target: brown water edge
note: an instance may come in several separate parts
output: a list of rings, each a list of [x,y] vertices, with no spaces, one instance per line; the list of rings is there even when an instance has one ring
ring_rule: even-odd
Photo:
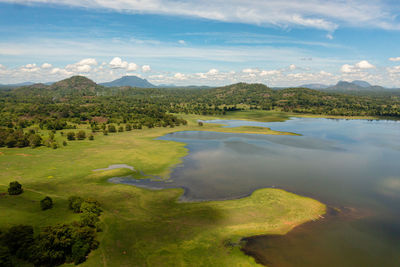
[[[291,230],[290,232],[284,235],[260,235],[242,238],[240,243],[242,244],[241,251],[247,255],[253,257],[257,263],[266,266],[275,267],[294,266],[295,264],[286,265],[282,262],[276,263],[273,256],[267,253],[265,247],[260,249],[259,243],[267,243],[266,240],[271,241],[272,245],[270,249],[276,249],[273,244],[282,241],[291,241],[292,237],[301,234],[312,234],[313,229],[328,223],[333,223],[338,220],[342,221],[344,220],[351,221],[370,216],[371,212],[363,210],[359,210],[351,207],[344,207],[338,208],[330,206],[327,206],[326,213],[317,220],[313,220],[300,225]]]

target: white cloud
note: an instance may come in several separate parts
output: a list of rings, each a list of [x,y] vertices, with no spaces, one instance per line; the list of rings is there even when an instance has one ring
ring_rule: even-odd
[[[149,0],[143,1],[135,0],[131,1],[125,0],[92,0],[88,1],[74,0],[0,0],[0,2],[7,2],[23,4],[41,3],[56,4],[89,8],[98,8],[111,9],[121,12],[161,14],[196,17],[227,22],[236,22],[260,25],[266,25],[279,26],[284,28],[291,27],[304,27],[322,29],[332,32],[340,25],[363,27],[368,27],[400,30],[399,24],[396,19],[397,11],[384,1],[373,0],[369,1],[361,0],[344,1],[340,0],[293,0],[289,1],[275,0],[264,1],[260,0],[256,1],[231,0],[227,1],[204,0],[200,1],[190,0],[185,1],[165,0]]]
[[[186,75],[181,73],[176,73],[174,76],[175,79],[180,80],[186,80]]]
[[[216,69],[215,68],[211,69],[205,74],[210,75],[215,75],[219,73],[220,72]]]
[[[330,40],[333,40],[334,38],[332,34],[328,33],[327,35],[326,33],[326,38]]]
[[[110,67],[113,69],[118,69],[127,68],[129,65],[130,64],[126,61],[121,61],[123,60],[119,57],[114,57],[109,63]]]
[[[127,67],[127,70],[130,71],[134,71],[138,69],[138,65],[134,63],[129,63]]]
[[[343,73],[351,73],[356,71],[356,70],[353,65],[345,64],[341,67],[340,71]]]
[[[363,60],[353,65],[347,64],[342,65],[342,66],[340,70],[343,73],[356,73],[361,71],[364,70],[376,68],[375,66],[370,63],[367,60]]]
[[[363,60],[355,64],[355,68],[356,67],[360,69],[370,69],[375,68],[375,66],[371,64],[367,61],[365,60]]]
[[[151,71],[151,67],[148,65],[143,65],[142,68],[142,72],[150,72]]]
[[[1,64],[0,65],[0,70],[5,70],[6,68],[7,67]]]
[[[395,61],[393,62],[400,61],[400,57],[392,57],[388,59],[391,61]]]
[[[67,65],[65,68],[68,72],[77,73],[87,73],[91,71],[93,66],[95,66],[98,64],[96,60],[97,59],[91,58],[85,58],[87,59],[83,59],[78,62],[71,64]]]
[[[179,40],[178,43],[182,45],[186,45],[186,42],[183,40]]]
[[[387,68],[387,71],[391,74],[395,74],[400,73],[400,66],[393,66],[395,67]]]
[[[256,73],[261,72],[257,69],[247,68],[245,69],[243,69],[242,72],[245,73],[251,74],[252,73]]]
[[[272,70],[266,71],[268,70],[262,70],[260,74],[260,76],[276,75],[281,73],[279,72],[281,71],[276,70]]]
[[[289,66],[290,71],[291,70],[295,70],[296,69],[296,65],[292,64]]]
[[[41,66],[42,69],[48,69],[52,67],[52,65],[48,63],[43,63]]]
[[[96,65],[98,64],[96,60],[97,59],[91,58],[85,58],[87,59],[83,59],[77,63],[76,64],[76,65],[81,66],[87,65],[92,66]]]

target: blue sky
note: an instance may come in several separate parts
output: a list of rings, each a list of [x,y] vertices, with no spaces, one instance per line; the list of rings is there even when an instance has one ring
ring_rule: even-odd
[[[338,0],[325,1],[319,0],[257,0],[249,1],[229,0],[177,1],[145,0],[57,0],[0,0],[0,83],[12,83],[28,81],[41,82],[54,81],[74,75],[84,75],[98,82],[108,81],[124,75],[137,75],[157,84],[169,84],[186,85],[190,84],[221,85],[242,81],[247,82],[260,82],[272,86],[291,86],[309,83],[320,83],[333,84],[340,80],[362,79],[371,83],[400,88],[400,17],[400,5],[399,1],[357,0],[350,1]]]

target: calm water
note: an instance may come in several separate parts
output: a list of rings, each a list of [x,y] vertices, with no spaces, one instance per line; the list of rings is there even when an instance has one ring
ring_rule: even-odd
[[[400,266],[400,122],[389,121],[339,120],[296,118],[288,121],[267,123],[243,121],[212,121],[233,127],[243,125],[248,125],[269,127],[275,130],[295,132],[304,136],[277,136],[242,134],[232,134],[209,132],[179,132],[166,135],[159,139],[185,142],[190,152],[182,164],[175,169],[169,181],[136,180],[127,178],[117,178],[113,181],[155,188],[185,187],[184,200],[230,199],[248,195],[257,188],[268,187],[277,187],[315,198],[331,206],[340,208],[343,212],[316,223],[307,224],[296,229],[287,235],[274,237],[259,237],[249,240],[246,250],[262,262],[278,266]]]

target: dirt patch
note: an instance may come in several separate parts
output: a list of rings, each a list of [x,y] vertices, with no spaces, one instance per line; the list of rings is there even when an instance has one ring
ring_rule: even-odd
[[[26,157],[31,156],[33,155],[29,154],[20,153],[15,155],[20,156]]]
[[[4,153],[2,152],[0,152],[0,156],[4,155]]]

